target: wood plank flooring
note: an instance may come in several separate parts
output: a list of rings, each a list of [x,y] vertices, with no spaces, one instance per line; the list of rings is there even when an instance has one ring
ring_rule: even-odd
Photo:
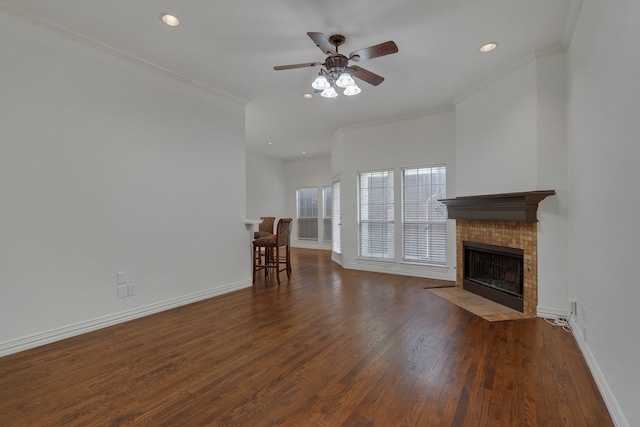
[[[328,252],[293,249],[293,275],[280,286],[260,275],[253,287],[41,347],[0,358],[0,426],[390,426],[609,426],[613,424],[572,335],[539,319],[489,322],[423,289],[430,281],[423,279],[345,270],[332,263]]]

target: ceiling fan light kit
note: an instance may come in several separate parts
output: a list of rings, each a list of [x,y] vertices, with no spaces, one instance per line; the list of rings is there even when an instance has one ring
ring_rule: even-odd
[[[311,86],[315,89],[320,91],[328,89],[331,85],[328,80],[324,75],[320,74],[319,74],[314,81]]]
[[[330,87],[322,91],[321,96],[327,98],[337,98],[338,96],[338,94],[333,86],[330,86]]]
[[[338,98],[336,87],[343,88],[345,96],[352,96],[361,92],[355,81],[354,77],[376,86],[383,82],[385,78],[360,67],[347,65],[350,60],[356,62],[396,53],[398,49],[394,41],[390,41],[352,52],[348,57],[338,53],[338,47],[344,43],[345,37],[339,34],[333,35],[328,38],[323,33],[309,32],[307,34],[327,57],[324,63],[314,62],[281,66],[276,66],[273,70],[280,70],[321,66],[323,67],[311,86],[317,91],[321,92],[321,96],[327,98]]]
[[[336,84],[338,87],[345,88],[355,85],[355,81],[349,73],[345,71],[341,73],[339,78],[336,80]]]
[[[346,88],[345,89],[343,93],[347,96],[350,96],[359,94],[361,91],[361,90],[358,86],[354,84],[355,85],[350,86]]]

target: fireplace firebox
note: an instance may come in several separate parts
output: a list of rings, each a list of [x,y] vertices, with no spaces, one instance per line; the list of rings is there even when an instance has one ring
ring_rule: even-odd
[[[463,289],[474,293],[519,311],[524,312],[523,301],[523,265],[524,251],[521,249],[464,241],[464,272]]]

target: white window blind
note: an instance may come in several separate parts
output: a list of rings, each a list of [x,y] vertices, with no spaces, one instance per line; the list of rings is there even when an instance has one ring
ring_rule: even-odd
[[[407,169],[403,169],[403,260],[414,262],[434,264],[446,264],[446,223],[447,215],[446,206],[437,200],[446,197],[446,166],[441,166]]]
[[[323,187],[323,241],[332,241],[332,188],[331,186]]]
[[[308,188],[299,188],[297,191],[297,207],[298,239],[311,239],[316,240],[318,237],[318,190],[315,186]]]
[[[373,172],[363,172],[358,174],[359,185],[358,204],[359,252],[359,256],[384,259],[394,259],[394,175],[392,170]]]
[[[340,206],[340,182],[338,181],[333,184],[332,199],[332,248],[333,252],[337,253],[341,253],[340,219],[341,215]]]

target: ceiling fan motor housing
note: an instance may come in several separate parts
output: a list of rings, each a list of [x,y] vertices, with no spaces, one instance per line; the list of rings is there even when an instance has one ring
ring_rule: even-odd
[[[324,65],[330,75],[336,79],[338,77],[333,75],[337,74],[339,76],[340,73],[348,69],[348,58],[343,55],[337,54],[339,55],[328,56],[324,64]]]

